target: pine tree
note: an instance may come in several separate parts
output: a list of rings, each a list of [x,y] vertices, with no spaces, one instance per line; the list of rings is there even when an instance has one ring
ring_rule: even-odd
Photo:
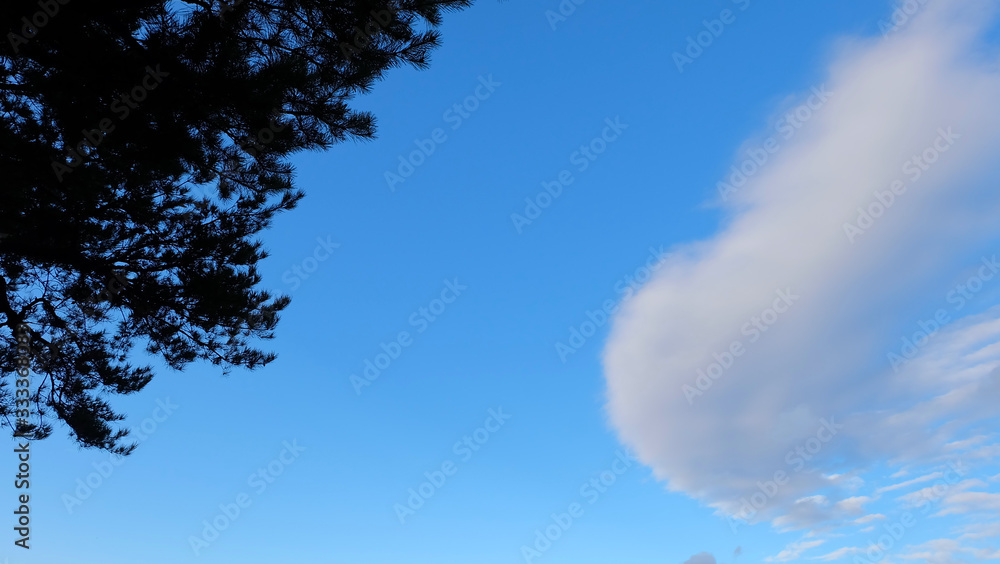
[[[438,29],[444,11],[466,8],[472,0],[120,0],[3,0],[0,21],[7,34],[0,51],[0,326],[0,369],[8,376],[0,380],[0,420],[19,435],[39,440],[50,435],[54,416],[66,424],[79,444],[127,455],[134,448],[108,399],[141,390],[155,375],[150,366],[135,366],[129,359],[140,345],[178,371],[195,360],[207,360],[227,371],[234,367],[259,368],[276,357],[255,347],[255,341],[272,339],[278,318],[290,298],[259,290],[257,263],[268,255],[256,237],[278,213],[292,209],[304,195],[294,187],[289,157],[298,151],[324,149],[341,141],[373,137],[374,117],[348,106],[353,97],[368,90],[391,68],[405,64],[422,69],[439,41]],[[18,365],[17,328],[30,335],[31,398],[16,395],[12,379]]]

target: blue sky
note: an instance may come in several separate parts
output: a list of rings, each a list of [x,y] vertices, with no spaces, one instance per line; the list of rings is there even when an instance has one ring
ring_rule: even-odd
[[[989,398],[999,283],[980,277],[998,247],[989,179],[996,162],[996,41],[982,2],[932,0],[885,40],[879,28],[896,7],[888,2],[828,1],[583,2],[559,21],[545,14],[561,4],[486,1],[447,18],[429,70],[396,69],[356,106],[378,116],[378,139],[294,158],[307,199],[266,233],[265,287],[293,295],[271,347],[280,357],[264,370],[222,377],[209,365],[160,374],[143,392],[118,404],[149,433],[134,454],[110,471],[106,454],[78,449],[61,431],[33,448],[33,548],[9,553],[9,564],[135,562],[496,563],[678,563],[809,560],[849,562],[913,513],[880,562],[974,561],[999,557],[987,526],[998,515],[993,412],[971,399],[954,401],[924,417],[920,407],[971,381]],[[852,243],[841,230],[895,175],[916,187]],[[688,406],[680,388],[738,340],[749,351]],[[943,308],[949,320],[903,371],[892,371],[886,356]],[[777,148],[734,196],[722,202],[718,185],[770,138]],[[741,503],[780,471],[793,477],[754,515],[736,523]],[[919,183],[901,169],[909,155],[936,144],[941,159]],[[245,507],[212,542],[191,544],[242,493]],[[713,28],[722,32],[678,70],[688,39]],[[66,500],[101,467],[107,475],[79,505]],[[771,331],[753,348],[743,326],[758,316]],[[800,471],[785,453],[816,444],[813,463]],[[830,223],[839,248],[809,230]],[[421,162],[399,183],[400,158]],[[792,305],[774,300],[782,290],[804,296]],[[561,174],[568,181],[553,199],[544,195]],[[386,366],[362,386],[368,361]],[[791,136],[782,117],[803,111]],[[811,95],[825,85],[834,93],[829,101]],[[949,125],[962,137],[938,140]]]

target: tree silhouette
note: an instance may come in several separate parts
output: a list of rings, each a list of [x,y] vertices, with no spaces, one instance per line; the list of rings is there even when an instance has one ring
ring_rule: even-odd
[[[279,314],[290,299],[255,289],[261,278],[255,265],[268,255],[256,237],[279,212],[292,209],[304,194],[295,188],[288,157],[297,151],[323,149],[341,141],[373,137],[374,118],[347,105],[395,66],[426,67],[430,51],[440,43],[437,31],[444,11],[466,8],[471,0],[207,0],[165,1],[3,0],[0,19],[8,35],[0,51],[0,234],[1,370],[12,375],[18,367],[17,328],[30,336],[31,398],[18,402],[7,378],[0,380],[0,420],[17,434],[38,440],[50,435],[52,415],[66,423],[79,444],[128,455],[127,431],[114,425],[124,417],[112,409],[107,397],[140,391],[154,375],[150,366],[134,366],[128,359],[139,346],[177,370],[200,358],[228,370],[235,366],[253,369],[270,363],[276,355],[255,349],[252,341],[272,338]]]

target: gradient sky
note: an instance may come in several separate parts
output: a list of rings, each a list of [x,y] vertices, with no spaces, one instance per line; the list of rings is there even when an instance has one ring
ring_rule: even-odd
[[[699,445],[672,455],[658,447],[679,442],[609,419],[602,357],[610,326],[601,310],[635,294],[653,304],[652,290],[634,293],[649,275],[643,268],[690,242],[710,240],[739,216],[718,204],[716,185],[742,156],[745,141],[775,135],[776,120],[827,81],[848,37],[871,49],[894,6],[885,1],[837,0],[814,2],[744,0],[583,2],[554,27],[545,12],[560,9],[557,0],[485,2],[445,18],[442,43],[428,70],[397,69],[356,105],[378,117],[378,139],[295,157],[298,184],[308,195],[298,209],[279,218],[264,239],[272,254],[263,264],[264,285],[294,297],[270,346],[280,357],[265,369],[222,377],[216,368],[198,364],[179,374],[164,369],[142,393],[115,404],[128,413],[131,427],[153,417],[159,401],[177,404],[134,453],[69,510],[66,500],[109,456],[77,448],[59,426],[51,439],[32,446],[32,550],[6,547],[9,564],[212,563],[298,562],[324,564],[677,563],[704,552],[693,564],[805,560],[844,548],[865,547],[903,512],[887,495],[857,516],[883,513],[875,532],[833,529],[806,519],[785,527],[767,520],[733,529],[713,497],[688,475],[717,476],[744,468],[740,452],[722,453],[705,427],[690,428]],[[885,309],[902,327],[948,306],[947,292],[999,240],[995,231],[956,249],[948,270]],[[920,546],[957,531],[968,515],[921,516],[883,562],[939,562],[1000,556],[979,543],[975,552]],[[884,481],[867,479],[871,490],[931,474],[914,470],[904,478],[889,447],[839,453]],[[249,506],[197,557],[189,541],[243,492]],[[719,36],[680,72],[673,56],[726,9],[733,14]],[[574,506],[578,516],[544,554],[527,560],[521,548]],[[442,465],[456,471],[401,524],[398,508]],[[433,152],[392,190],[385,177],[439,129]],[[405,331],[399,356],[358,394],[355,378]],[[558,177],[573,179],[529,224],[514,219]],[[1000,283],[986,284],[953,319],[986,311],[1000,299]],[[728,297],[692,292],[689,304],[709,319],[734,302]],[[282,473],[261,489],[251,476],[270,463]],[[605,134],[604,152],[582,162],[580,148]],[[587,483],[620,469],[604,492]],[[306,450],[275,464],[288,441]],[[686,415],[670,414],[673,435],[683,434]],[[988,29],[980,51],[992,53],[999,44]],[[644,462],[627,463],[626,446],[638,446]],[[588,315],[599,322],[593,335],[578,340],[573,331],[589,332]],[[478,434],[485,442],[475,452],[460,443]],[[972,465],[983,484],[998,470]],[[932,484],[930,480],[890,491],[902,495]],[[501,426],[486,420],[499,410],[510,416]],[[466,102],[476,108],[462,117],[452,106]],[[616,339],[609,358],[632,345]],[[884,341],[898,342],[894,328]]]

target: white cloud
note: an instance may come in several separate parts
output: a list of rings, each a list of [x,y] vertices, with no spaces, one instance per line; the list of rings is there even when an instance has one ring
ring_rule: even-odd
[[[846,556],[852,555],[863,551],[855,547],[844,547],[823,555],[814,557],[811,559],[815,559],[827,561],[837,560]]]
[[[1000,240],[1000,203],[993,180],[1000,146],[1000,68],[996,55],[978,50],[977,37],[993,14],[989,3],[978,0],[945,0],[929,3],[907,27],[884,40],[844,40],[831,66],[826,86],[834,94],[818,113],[727,203],[728,222],[716,237],[678,249],[653,279],[618,314],[604,354],[609,417],[621,436],[671,489],[701,500],[725,515],[737,515],[756,494],[754,521],[767,519],[780,528],[817,528],[855,520],[869,499],[854,496],[837,482],[841,474],[853,476],[879,463],[898,465],[939,463],[976,436],[968,427],[994,416],[1000,378],[1000,308],[960,319],[945,297],[949,288],[975,271],[981,256]],[[940,308],[954,317],[897,373],[890,368],[887,353],[896,351]],[[859,206],[870,207],[899,178],[907,188],[864,233],[849,243],[843,224],[857,220]],[[913,157],[934,146],[946,147],[941,132],[950,129],[960,136],[917,178]],[[694,397],[696,378],[715,361],[722,374]],[[987,505],[992,498],[961,501]]]
[[[859,518],[855,520],[856,523],[861,524],[866,524],[874,520],[880,519],[884,519],[887,517],[882,514],[870,514]]]
[[[823,544],[825,540],[814,540],[812,541],[802,541],[790,543],[786,548],[773,557],[767,557],[763,560],[767,562],[785,562],[797,559],[807,550]]]
[[[912,485],[943,477],[943,472],[935,472],[930,474],[929,474],[900,483],[880,488],[876,490],[876,495],[880,495],[886,492],[908,487]]]
[[[943,481],[936,483],[932,486],[923,488],[897,498],[908,507],[919,507],[929,503],[936,502],[966,491],[972,488],[981,487],[985,487],[986,484],[977,479],[968,479],[957,483],[949,484]]]
[[[982,435],[978,435],[968,439],[952,442],[945,445],[946,448],[956,450],[964,450],[971,446],[977,445],[989,439],[989,437]]]
[[[903,558],[909,560],[923,560],[930,564],[953,564],[956,560],[956,556],[962,551],[962,547],[958,541],[951,539],[935,539],[914,547],[909,553],[901,556]]]
[[[936,514],[938,515],[961,514],[979,512],[985,512],[994,515],[1000,510],[1000,494],[985,492],[956,492],[945,497],[944,502],[944,508]]]
[[[702,552],[693,556],[687,560],[684,564],[716,564],[716,560],[714,556],[710,553],[706,552]]]
[[[1000,559],[1000,551],[984,548],[978,548],[963,546],[959,541],[952,539],[935,539],[913,547],[909,553],[901,556],[908,560],[922,560],[929,564],[952,564],[956,562],[963,562],[966,560],[958,558],[963,554],[969,554],[978,560],[989,560]]]
[[[995,522],[991,523],[978,523],[967,525],[962,529],[963,534],[958,538],[961,540],[980,540],[1000,537],[1000,523]]]

